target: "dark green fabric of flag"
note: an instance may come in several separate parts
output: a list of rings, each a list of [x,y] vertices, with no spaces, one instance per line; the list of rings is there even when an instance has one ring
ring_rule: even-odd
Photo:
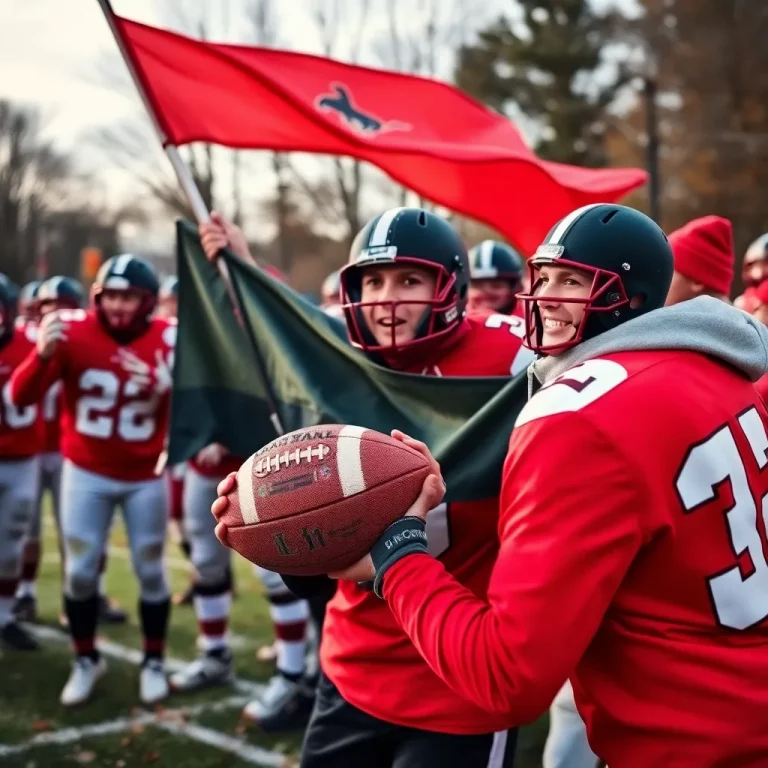
[[[491,497],[498,491],[503,460],[514,421],[526,399],[527,386],[524,373],[512,379],[495,377],[481,378],[433,377],[399,373],[375,364],[348,343],[343,323],[332,318],[260,270],[227,253],[226,260],[243,301],[246,322],[250,324],[262,354],[284,428],[288,431],[325,423],[354,424],[387,433],[395,427],[427,443],[442,467],[449,502]],[[275,437],[261,377],[243,329],[239,326],[217,269],[205,259],[195,227],[185,221],[178,224],[179,330],[175,359],[169,454],[169,463],[183,462],[212,441],[223,443],[236,455],[246,457]]]

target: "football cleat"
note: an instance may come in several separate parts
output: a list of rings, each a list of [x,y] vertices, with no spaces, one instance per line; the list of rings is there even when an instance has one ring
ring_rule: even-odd
[[[39,643],[32,634],[18,623],[12,620],[12,621],[0,628],[0,639],[5,647],[15,650],[26,651],[37,650],[39,647]]]
[[[86,702],[90,697],[97,681],[106,673],[107,667],[104,659],[95,660],[87,656],[77,656],[72,665],[72,671],[60,697],[60,703],[65,706],[75,706]]]
[[[169,686],[162,660],[154,658],[145,661],[141,669],[139,683],[140,690],[139,694],[141,702],[148,705],[156,703],[167,697],[169,692]]]
[[[18,621],[33,623],[37,621],[36,598],[32,595],[23,595],[16,598],[12,610],[13,614]]]
[[[127,613],[115,604],[105,595],[99,595],[99,622],[113,625],[126,623],[127,619]]]
[[[190,691],[212,686],[230,684],[234,679],[233,663],[231,654],[228,650],[219,654],[206,653],[188,665],[170,678],[170,688],[175,691]]]
[[[274,732],[304,728],[308,722],[314,703],[314,694],[307,690],[302,681],[295,682],[277,673],[271,679],[261,697],[248,703],[243,711],[243,717],[268,732]]]

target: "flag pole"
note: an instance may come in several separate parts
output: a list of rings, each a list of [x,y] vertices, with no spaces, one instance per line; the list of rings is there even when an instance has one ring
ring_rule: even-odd
[[[112,8],[110,0],[97,0],[99,4],[141,99],[153,125],[159,140],[191,207],[198,224],[210,222],[210,214],[191,173],[175,145],[171,143],[159,119],[139,71],[123,38]],[[251,327],[247,320],[240,293],[236,288],[229,269],[224,259],[217,255],[215,262],[233,307],[235,316],[246,334],[264,390],[270,414],[270,421],[279,437],[285,432],[278,410],[275,394],[267,374],[266,365]]]

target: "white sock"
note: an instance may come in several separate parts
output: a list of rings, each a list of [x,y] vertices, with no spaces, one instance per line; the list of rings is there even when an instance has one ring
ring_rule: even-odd
[[[19,582],[16,592],[16,598],[24,598],[28,597],[32,598],[36,598],[36,583],[33,581],[23,581],[25,580]]]

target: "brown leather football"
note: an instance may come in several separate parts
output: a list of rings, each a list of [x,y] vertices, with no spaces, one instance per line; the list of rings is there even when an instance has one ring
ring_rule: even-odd
[[[250,561],[269,570],[292,575],[319,575],[346,568],[367,553],[385,529],[404,514],[417,498],[431,467],[422,455],[389,436],[357,426],[322,425],[292,432],[273,441],[248,458],[237,473],[237,488],[229,494],[229,505],[219,520],[225,530],[221,538],[231,548]]]

